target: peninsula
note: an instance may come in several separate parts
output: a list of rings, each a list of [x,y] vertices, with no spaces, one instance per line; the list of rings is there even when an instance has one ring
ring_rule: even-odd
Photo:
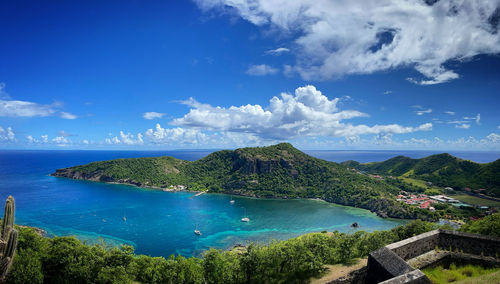
[[[135,186],[161,189],[166,191],[180,189],[195,191],[203,191],[267,198],[317,198],[334,203],[368,209],[383,217],[434,220],[439,218],[439,213],[398,202],[395,197],[403,190],[410,192],[417,192],[421,189],[397,178],[377,178],[348,166],[315,158],[300,151],[287,142],[271,146],[218,151],[196,161],[191,162],[168,157],[118,159],[98,162],[56,170],[51,176],[94,181],[135,185]]]

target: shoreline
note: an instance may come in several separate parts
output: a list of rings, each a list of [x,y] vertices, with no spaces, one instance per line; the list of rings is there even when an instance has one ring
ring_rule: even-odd
[[[383,212],[377,212],[367,208],[360,207],[343,204],[332,202],[319,198],[290,198],[286,196],[282,197],[278,196],[270,197],[261,197],[250,193],[246,194],[239,192],[210,192],[209,190],[203,191],[197,191],[185,189],[181,190],[164,190],[164,188],[153,186],[138,185],[136,184],[123,182],[109,181],[98,181],[87,179],[77,179],[68,177],[60,176],[49,174],[48,176],[59,178],[63,178],[73,180],[85,181],[106,184],[122,185],[134,187],[139,189],[148,190],[158,191],[170,193],[182,192],[187,193],[194,193],[200,195],[204,193],[215,194],[231,195],[249,198],[261,199],[265,199],[300,200],[309,200],[326,202],[326,203],[353,208],[366,210],[374,214],[383,219],[410,220],[417,220],[415,219],[401,218],[389,216]]]

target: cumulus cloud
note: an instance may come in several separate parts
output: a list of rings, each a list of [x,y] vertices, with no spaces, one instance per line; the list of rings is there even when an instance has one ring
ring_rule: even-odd
[[[268,65],[264,64],[259,64],[261,65],[250,65],[246,72],[248,75],[257,76],[273,75],[277,73],[279,71],[278,69]]]
[[[384,92],[383,93],[383,94],[388,95],[392,93],[392,91],[388,90]]]
[[[455,115],[455,112],[451,111],[446,111],[443,113],[450,115]]]
[[[174,128],[162,128],[160,124],[156,124],[155,129],[148,129],[144,134],[147,141],[156,144],[167,144],[171,143],[188,144],[199,144],[204,142],[208,140],[207,135],[196,129],[186,129],[178,127]]]
[[[106,138],[105,141],[106,144],[111,144],[120,145],[118,144],[127,145],[140,145],[144,144],[143,138],[143,134],[139,133],[135,136],[133,134],[129,133],[125,133],[122,131],[120,131],[119,136],[117,136],[110,138]]]
[[[304,136],[318,136],[349,137],[366,134],[390,133],[394,134],[409,133],[417,131],[427,131],[432,129],[432,123],[426,123],[416,127],[403,126],[396,124],[367,126],[362,124],[354,125],[343,121],[363,117],[368,117],[368,114],[353,110],[339,110],[338,106],[339,98],[329,99],[313,86],[309,85],[296,89],[294,94],[283,93],[278,97],[271,98],[267,107],[263,107],[259,105],[247,105],[226,107],[214,106],[200,103],[191,98],[183,103],[191,107],[190,112],[180,118],[174,119],[171,124],[188,128],[253,134],[264,139],[272,139],[281,140]]]
[[[18,140],[15,138],[15,134],[11,127],[7,127],[5,130],[1,125],[0,127],[0,142],[15,142]]]
[[[290,49],[282,47],[278,48],[271,50],[266,51],[266,54],[273,55],[280,55],[284,53],[286,53],[290,51]]]
[[[480,54],[495,54],[500,52],[500,36],[498,20],[498,12],[500,4],[497,0],[480,0],[460,1],[452,0],[430,1],[416,1],[368,0],[358,1],[332,0],[296,0],[292,1],[274,0],[194,0],[203,11],[220,10],[236,14],[255,25],[271,31],[278,31],[292,40],[294,44],[295,64],[287,66],[284,71],[297,73],[307,80],[319,80],[335,78],[348,74],[366,74],[406,66],[412,66],[420,73],[422,78],[408,78],[411,82],[424,85],[441,83],[458,78],[458,74],[445,64],[451,60],[466,60]]]
[[[484,141],[493,143],[497,143],[500,144],[500,135],[499,135],[495,133],[490,133],[485,139]]]
[[[71,142],[64,136],[57,136],[51,140],[53,143],[58,144],[68,144]]]
[[[166,113],[152,112],[146,112],[144,113],[143,114],[143,118],[149,120],[158,119],[162,118],[165,114]]]

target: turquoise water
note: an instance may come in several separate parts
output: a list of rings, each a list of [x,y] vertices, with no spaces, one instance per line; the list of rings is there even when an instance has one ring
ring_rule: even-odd
[[[191,160],[205,156],[207,152],[119,152],[97,151],[1,151],[0,156],[0,197],[3,201],[10,193],[16,198],[16,223],[43,228],[51,235],[74,235],[91,243],[103,241],[109,244],[127,243],[135,246],[136,252],[156,256],[167,256],[173,253],[189,256],[199,254],[210,247],[227,248],[238,243],[267,242],[273,239],[285,239],[306,233],[327,230],[352,231],[349,225],[356,221],[362,229],[370,231],[391,228],[405,221],[380,218],[366,210],[340,206],[316,200],[268,200],[238,197],[234,197],[235,203],[230,205],[230,196],[218,194],[205,194],[195,197],[193,193],[170,193],[127,186],[57,178],[48,176],[55,169],[93,161],[124,157],[169,155]],[[246,212],[251,222],[245,223],[240,221]],[[196,236],[192,231],[197,227],[202,232],[202,236]]]

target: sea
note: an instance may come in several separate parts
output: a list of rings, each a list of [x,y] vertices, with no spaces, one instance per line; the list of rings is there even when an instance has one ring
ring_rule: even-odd
[[[194,161],[207,155],[213,151],[134,151],[0,150],[0,199],[4,200],[12,194],[16,201],[16,224],[38,227],[45,230],[49,236],[75,236],[88,244],[99,243],[109,246],[124,244],[134,245],[136,253],[167,257],[172,254],[197,257],[210,248],[227,249],[237,244],[262,243],[290,238],[311,232],[329,231],[354,232],[351,223],[357,222],[361,231],[385,230],[407,222],[407,220],[383,219],[364,209],[342,206],[318,200],[293,200],[259,199],[217,194],[203,194],[199,196],[189,192],[165,192],[122,185],[59,178],[48,176],[57,169],[97,161],[121,158],[168,156]],[[362,162],[381,161],[399,155],[419,158],[438,153],[423,151],[304,151],[315,157],[336,162],[355,160]],[[500,152],[449,152],[457,157],[483,163],[500,159]],[[194,235],[195,228],[202,232],[202,236]],[[242,217],[248,217],[250,222],[241,222]],[[231,198],[235,200],[234,204],[230,203]]]

